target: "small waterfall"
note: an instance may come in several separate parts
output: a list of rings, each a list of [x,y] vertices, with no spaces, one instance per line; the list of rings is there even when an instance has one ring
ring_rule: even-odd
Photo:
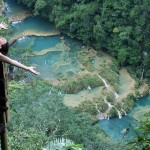
[[[105,98],[104,101],[106,104],[107,102],[108,108],[109,111],[113,106],[112,104],[111,106],[111,102],[110,104]]]
[[[112,108],[113,107],[108,101],[107,103],[109,108]]]
[[[107,90],[109,87],[109,86],[103,78],[99,75],[98,76],[103,82]],[[114,93],[116,100],[119,96],[115,91]]]
[[[99,114],[100,112],[100,111],[97,106],[97,104],[95,104],[96,108],[96,109],[98,112]]]
[[[125,115],[127,115],[127,114],[124,109],[120,109],[124,112]]]
[[[119,96],[115,91],[114,94],[116,98],[116,100]]]
[[[105,115],[103,113],[99,113],[99,120],[101,120],[106,119]]]
[[[102,80],[104,84],[107,89],[109,88],[109,86],[103,78],[99,75],[97,76]]]
[[[87,89],[90,93],[92,90],[90,86],[88,86]]]
[[[49,95],[53,94],[52,93],[51,89],[49,92]]]
[[[112,105],[110,105],[112,104],[107,101],[105,100],[107,99],[104,99],[105,103],[107,103],[109,108],[107,109],[110,110],[113,106],[117,111],[119,119],[123,118],[122,117],[121,113],[120,112],[117,108]],[[108,118],[110,116],[107,116],[107,120]]]
[[[107,120],[109,120],[109,114],[107,117]]]
[[[124,102],[121,102],[121,111],[124,112],[125,115],[127,115],[127,114],[123,108],[122,108],[124,104]]]
[[[95,104],[97,112],[98,112],[98,116],[99,120],[101,120],[105,119],[105,115],[104,117],[103,113],[101,113],[97,106],[97,104]]]
[[[122,117],[122,116],[119,110],[117,108],[117,111],[119,119],[123,118]]]

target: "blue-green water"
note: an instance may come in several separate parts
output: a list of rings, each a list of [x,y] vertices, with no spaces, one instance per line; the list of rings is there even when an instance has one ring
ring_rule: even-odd
[[[25,8],[23,6],[15,4],[17,3],[13,1],[16,1],[14,0],[6,0],[6,11],[7,9],[6,13],[7,17],[12,16],[18,16],[16,15],[25,11]]]
[[[44,78],[48,78],[55,77],[55,78],[72,76],[73,75],[77,74],[80,70],[80,64],[77,57],[77,53],[80,49],[81,51],[81,46],[82,46],[80,42],[76,41],[69,40],[66,36],[64,40],[61,40],[61,35],[58,36],[44,37],[37,37],[33,36],[29,37],[25,37],[20,39],[15,43],[15,47],[17,48],[26,49],[26,48],[30,49],[34,52],[39,52],[46,49],[50,49],[51,50],[47,53],[46,54],[32,57],[30,57],[31,64],[37,67],[37,70],[41,73],[41,77]]]
[[[145,111],[145,107],[146,109],[147,107],[150,112],[150,96],[145,96],[147,97],[140,98],[137,102],[136,100],[135,105],[133,109],[125,116],[120,119],[116,118],[113,118],[109,120],[103,120],[99,121],[100,126],[106,133],[107,134],[114,139],[119,140],[121,140],[123,136],[124,136],[124,141],[125,140],[129,139],[134,138],[135,135],[133,129],[136,129],[139,125],[138,121],[135,120],[133,116],[135,116],[137,112],[138,114],[140,110],[141,111]],[[130,130],[128,134],[126,135],[125,136],[124,135],[125,131],[126,127],[127,128],[130,127]]]
[[[51,24],[47,21],[39,17],[29,17],[24,20],[20,22],[13,22],[13,25],[12,23],[14,30],[15,34],[18,33],[24,32],[25,31],[27,32],[31,30],[39,32],[37,31],[39,31],[43,33],[43,32],[46,33],[54,30],[55,29],[54,25]]]
[[[46,49],[52,49],[52,51],[50,51],[46,54],[32,57],[30,58],[31,64],[37,66],[37,70],[41,72],[41,77],[45,78],[49,78],[53,77],[55,78],[71,76],[77,74],[80,70],[80,64],[78,60],[77,54],[77,50],[78,51],[82,50],[82,44],[78,41],[64,36],[64,40],[61,40],[63,35],[58,35],[60,36],[44,37],[35,37],[37,36],[26,37],[19,39],[16,44],[16,48],[20,48],[25,49],[27,48],[32,49],[33,52],[39,52]],[[132,111],[127,114],[127,116],[125,116],[121,119],[115,118],[108,120],[103,120],[99,121],[100,126],[106,133],[107,134],[114,139],[121,140],[123,136],[124,138],[123,140],[128,139],[134,137],[134,133],[132,132],[132,128],[136,128],[139,124],[138,123],[133,117],[141,111],[145,111],[145,110],[149,109],[150,101],[150,96],[149,96],[142,98],[135,103],[135,106]],[[48,22],[38,17],[30,17],[21,22],[15,23],[13,23],[13,25],[14,31],[18,33],[33,29],[37,31],[52,31],[55,27],[49,23]],[[8,16],[11,15],[9,14],[14,15],[19,12],[23,10],[21,9],[24,9],[14,3],[13,0],[7,0],[7,4]],[[124,136],[125,130],[125,129],[129,127],[131,128],[131,129],[129,133],[125,136]],[[63,44],[60,47],[59,44]],[[43,22],[44,21],[44,25]]]
[[[19,39],[16,43],[16,47],[19,48],[25,49],[28,48],[32,50],[33,52],[40,51],[44,49],[46,49],[56,46],[56,44],[60,43],[61,42],[60,37],[60,36],[44,37],[40,37],[32,36],[30,37],[26,37]]]

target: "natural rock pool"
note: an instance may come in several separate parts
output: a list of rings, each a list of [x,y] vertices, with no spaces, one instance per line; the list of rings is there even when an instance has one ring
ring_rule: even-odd
[[[14,31],[14,36],[27,35],[39,35],[37,36],[27,36],[19,39],[15,44],[16,48],[21,48],[23,49],[28,48],[32,50],[35,56],[30,57],[31,64],[35,65],[37,68],[37,70],[41,72],[41,78],[54,78],[69,77],[75,75],[81,71],[80,63],[77,56],[77,52],[83,49],[82,43],[76,40],[67,37],[63,35],[56,35],[56,30],[54,26],[48,22],[38,17],[29,17],[22,21],[18,22],[19,18],[24,18],[27,13],[24,8],[19,6],[15,4],[13,0],[7,0],[7,16],[12,20],[13,20],[12,24]],[[116,118],[113,118],[109,120],[103,120],[99,121],[100,127],[111,137],[115,139],[120,139],[124,136],[125,130],[127,127],[135,128],[138,126],[138,122],[134,118],[138,119],[138,116],[142,116],[142,112],[149,111],[150,101],[150,95],[139,99],[135,104],[134,108],[125,116],[120,119]],[[123,139],[133,138],[134,134],[133,132],[129,132]],[[15,21],[15,16],[18,16],[16,20]]]

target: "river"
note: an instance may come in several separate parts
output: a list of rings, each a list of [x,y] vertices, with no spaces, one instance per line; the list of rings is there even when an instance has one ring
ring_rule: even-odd
[[[39,36],[40,34],[44,35],[48,33],[52,33],[56,30],[54,26],[45,20],[38,17],[34,17],[30,16],[22,21],[17,21],[14,19],[16,15],[20,17],[24,16],[26,12],[24,8],[15,4],[13,0],[7,0],[7,16],[13,20],[12,24],[15,34],[25,33],[30,32],[39,33],[38,36],[27,36],[19,39],[16,44],[16,48],[30,48],[34,52],[35,56],[30,58],[31,63],[36,66],[37,66],[37,70],[41,72],[41,78],[52,78],[67,77],[72,76],[76,74],[81,71],[81,70],[77,55],[77,51],[82,50],[83,46],[81,42],[74,40],[63,35],[45,36]],[[113,118],[109,120],[100,120],[99,123],[100,127],[111,137],[114,139],[122,139],[126,140],[130,138],[134,137],[134,132],[133,134],[132,128],[136,128],[140,124],[135,120],[138,119],[138,116],[142,117],[143,112],[149,112],[150,100],[150,96],[141,98],[135,102],[134,108],[125,116],[120,119],[116,118]],[[131,129],[128,134],[124,137],[125,129],[130,127]]]

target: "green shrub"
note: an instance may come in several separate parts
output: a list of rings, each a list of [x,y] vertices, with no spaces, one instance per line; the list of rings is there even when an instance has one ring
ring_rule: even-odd
[[[135,90],[135,97],[139,98],[140,96],[140,92],[137,90]]]
[[[78,106],[78,110],[80,110],[82,112],[86,112],[92,115],[97,115],[98,111],[97,112],[96,107],[93,102],[89,101],[84,101]]]
[[[113,93],[108,93],[107,98],[106,96],[106,100],[112,104],[114,104],[115,100],[115,97]]]
[[[109,112],[109,114],[108,112],[109,117],[113,117],[117,116],[117,110],[113,107],[112,107]]]
[[[100,111],[100,112],[104,112],[108,109],[108,105],[103,101],[99,101],[97,105],[97,106]]]
[[[133,108],[134,104],[134,100],[136,100],[135,96],[132,94],[128,94],[127,96],[123,101],[124,103],[123,108],[126,112],[132,108]]]
[[[48,139],[45,134],[39,131],[34,129],[35,128],[25,128],[22,130],[18,128],[17,128],[13,131],[9,132],[8,137],[9,149],[20,150],[18,149],[22,150],[20,149],[27,150],[32,149],[41,150]]]
[[[130,147],[129,150],[135,149],[136,150],[149,150],[150,148],[150,112],[146,114],[144,115],[146,116],[142,117],[142,119],[140,121],[140,127],[134,131],[136,133],[136,137],[132,140],[134,141],[132,141],[127,144],[131,146]]]
[[[120,110],[122,107],[122,103],[121,102],[117,102],[115,105],[116,108]]]
[[[100,66],[99,70],[100,68],[100,74],[104,77],[105,77],[106,80],[109,81],[110,84],[115,85],[113,84],[118,84],[119,82],[118,70],[114,69],[114,67],[112,67],[112,64],[107,64]],[[117,90],[117,87],[116,88]]]
[[[103,83],[100,78],[96,75],[85,75],[81,77],[77,77],[76,79],[69,81],[64,82],[61,86],[56,86],[57,89],[62,91],[68,94],[75,94],[82,90],[87,89],[88,86],[92,87],[90,88],[95,88],[103,85]]]

